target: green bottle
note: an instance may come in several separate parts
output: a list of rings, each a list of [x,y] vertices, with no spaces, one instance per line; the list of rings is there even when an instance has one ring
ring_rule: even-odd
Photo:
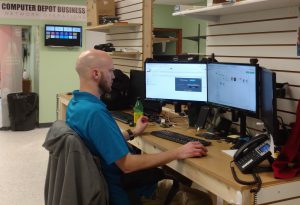
[[[134,126],[135,126],[137,121],[143,114],[143,106],[141,101],[140,98],[137,98],[137,100],[133,109],[134,113]]]

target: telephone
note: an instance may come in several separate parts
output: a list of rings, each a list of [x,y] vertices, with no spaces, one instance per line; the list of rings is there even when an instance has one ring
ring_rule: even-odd
[[[251,173],[256,166],[266,159],[269,159],[271,156],[271,152],[269,151],[270,147],[270,141],[268,136],[264,134],[259,135],[253,138],[249,141],[247,142],[238,149],[233,158],[234,160],[233,159],[234,162],[241,171],[243,173]]]
[[[258,193],[261,187],[262,183],[261,179],[258,173],[262,171],[268,171],[273,170],[269,167],[256,167],[267,158],[271,165],[273,161],[270,150],[270,143],[269,136],[265,134],[261,134],[253,138],[249,141],[242,145],[237,151],[233,157],[233,161],[231,161],[230,166],[233,177],[240,184],[253,186],[249,192],[254,193],[254,204],[256,204],[256,197],[257,197],[256,193]],[[248,173],[252,174],[253,181],[246,181],[242,180],[238,177],[232,164],[234,162],[242,173]]]

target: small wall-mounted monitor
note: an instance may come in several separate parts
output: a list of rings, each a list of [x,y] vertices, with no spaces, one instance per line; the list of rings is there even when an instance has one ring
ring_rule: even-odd
[[[45,46],[62,47],[81,47],[82,45],[82,27],[80,26],[60,25],[51,25],[47,24],[46,26],[45,24],[45,39],[44,37],[45,42]]]

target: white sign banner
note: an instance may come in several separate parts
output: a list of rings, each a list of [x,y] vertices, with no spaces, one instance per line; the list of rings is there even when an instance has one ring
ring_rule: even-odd
[[[87,10],[86,6],[70,5],[66,5],[56,4],[52,5],[39,3],[39,4],[28,3],[18,2],[13,3],[11,2],[6,2],[0,1],[0,18],[24,19],[48,20],[58,20],[75,21],[79,21],[86,22],[87,14]]]

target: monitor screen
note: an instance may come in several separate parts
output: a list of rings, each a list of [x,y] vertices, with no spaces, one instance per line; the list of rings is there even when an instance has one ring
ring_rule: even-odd
[[[70,47],[81,47],[82,43],[82,27],[80,26],[76,26],[56,25],[45,25],[45,46],[51,46]]]
[[[162,108],[161,102],[157,101],[145,100],[145,72],[141,70],[130,70],[130,86],[129,93],[130,103],[132,107],[134,106],[136,101],[138,97],[141,98],[144,109],[144,113],[147,115],[150,115],[156,113],[160,113]]]
[[[276,144],[278,144],[278,135],[277,137],[278,131],[277,111],[276,92],[276,73],[275,73],[270,70],[265,68],[261,68],[260,73],[261,71],[260,80],[260,99],[261,105],[260,118],[264,124],[265,127],[269,133],[273,136],[274,142]]]
[[[196,62],[156,62],[146,61],[145,64],[146,96],[147,99],[151,99],[160,100],[168,102],[179,102],[183,101],[188,102],[207,102],[207,65]]]
[[[257,114],[258,106],[258,100],[257,96],[258,92],[257,79],[258,74],[257,72],[257,68],[255,65],[247,64],[223,63],[210,63],[207,68],[208,82],[208,102],[221,106],[235,109],[243,111],[247,113]]]

